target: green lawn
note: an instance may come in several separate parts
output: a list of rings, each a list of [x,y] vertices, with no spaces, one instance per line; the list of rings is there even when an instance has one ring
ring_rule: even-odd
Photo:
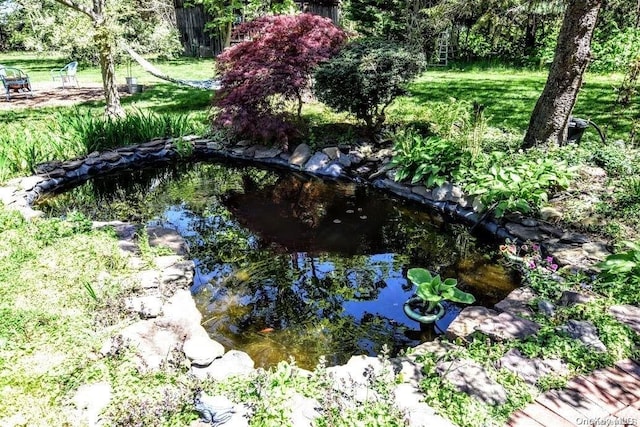
[[[536,102],[544,87],[546,76],[546,72],[493,70],[451,71],[436,70],[426,72],[410,86],[409,95],[398,100],[394,106],[396,111],[400,110],[403,114],[412,113],[421,110],[428,110],[439,103],[445,103],[452,99],[459,101],[477,102],[486,106],[485,114],[489,119],[489,125],[513,132],[524,134],[529,122],[530,116]],[[587,74],[574,111],[574,116],[590,119],[601,127],[610,139],[627,139],[631,128],[632,118],[640,116],[640,105],[636,104],[625,110],[616,107],[615,102],[616,95],[614,89],[622,80],[622,75],[607,75]]]

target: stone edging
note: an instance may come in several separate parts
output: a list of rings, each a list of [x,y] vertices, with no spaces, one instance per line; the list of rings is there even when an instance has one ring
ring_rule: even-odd
[[[517,215],[511,215],[497,222],[478,213],[479,201],[465,196],[461,189],[449,183],[430,189],[423,186],[394,182],[394,172],[390,166],[392,151],[388,149],[375,149],[369,146],[362,146],[354,149],[347,147],[328,147],[314,154],[306,144],[300,144],[290,155],[278,148],[253,145],[246,143],[231,147],[226,147],[211,139],[194,136],[181,138],[158,139],[138,145],[118,148],[100,153],[92,153],[85,157],[67,161],[55,161],[39,165],[34,176],[11,179],[4,187],[0,187],[0,199],[5,205],[20,210],[27,219],[42,214],[31,206],[40,198],[51,192],[59,191],[85,181],[94,176],[126,169],[166,164],[182,159],[196,159],[231,160],[301,172],[331,179],[346,179],[361,183],[367,183],[403,198],[423,205],[452,219],[500,240],[539,242],[548,255],[553,256],[559,265],[567,265],[586,270],[609,254],[606,242],[593,240],[585,234],[566,232],[550,223]]]

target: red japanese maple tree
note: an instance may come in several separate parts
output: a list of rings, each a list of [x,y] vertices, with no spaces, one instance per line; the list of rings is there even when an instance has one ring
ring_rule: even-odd
[[[251,39],[233,46],[218,56],[217,66],[221,74],[221,88],[214,99],[214,105],[219,109],[214,119],[214,125],[228,127],[235,135],[271,141],[277,141],[285,145],[295,130],[293,110],[300,117],[304,93],[309,87],[312,72],[315,66],[327,60],[339,50],[346,40],[346,34],[326,18],[309,14],[265,16],[243,24],[236,29],[236,36],[244,36]]]

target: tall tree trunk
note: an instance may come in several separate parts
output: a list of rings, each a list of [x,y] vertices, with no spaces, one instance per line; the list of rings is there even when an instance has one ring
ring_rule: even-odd
[[[106,8],[106,0],[93,0],[91,9],[77,0],[54,0],[60,3],[84,14],[90,18],[94,26],[95,30],[94,41],[99,52],[102,78],[106,104],[105,115],[108,117],[121,117],[125,116],[125,111],[121,106],[115,78],[115,64],[113,52],[115,45],[115,39],[116,35],[109,29],[104,12]]]
[[[105,115],[110,118],[125,117],[125,111],[121,105],[115,75],[115,63],[114,59],[112,37],[108,34],[106,29],[97,27],[96,32],[95,40],[99,50],[99,57],[106,104]]]
[[[545,87],[534,108],[523,144],[523,148],[529,148],[540,143],[551,142],[561,144],[566,141],[568,121],[576,101],[583,77],[591,56],[590,46],[602,0],[570,0],[566,9],[557,42],[555,54]]]

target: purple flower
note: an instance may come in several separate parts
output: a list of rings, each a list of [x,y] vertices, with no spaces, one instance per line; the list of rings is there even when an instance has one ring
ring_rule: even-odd
[[[537,268],[536,267],[536,265],[534,261],[532,260],[531,259],[528,263],[528,267],[531,269]]]
[[[541,245],[533,243],[535,244],[532,244],[532,250],[537,252],[538,251],[540,250],[540,246]]]
[[[528,252],[528,246],[526,245],[522,245],[521,248],[521,250],[526,252],[527,250]]]
[[[552,269],[550,270],[555,272],[558,268],[558,265],[556,264],[551,264],[549,268]]]
[[[546,261],[547,263],[552,264],[553,262],[553,257],[549,256],[547,258],[546,256]]]

